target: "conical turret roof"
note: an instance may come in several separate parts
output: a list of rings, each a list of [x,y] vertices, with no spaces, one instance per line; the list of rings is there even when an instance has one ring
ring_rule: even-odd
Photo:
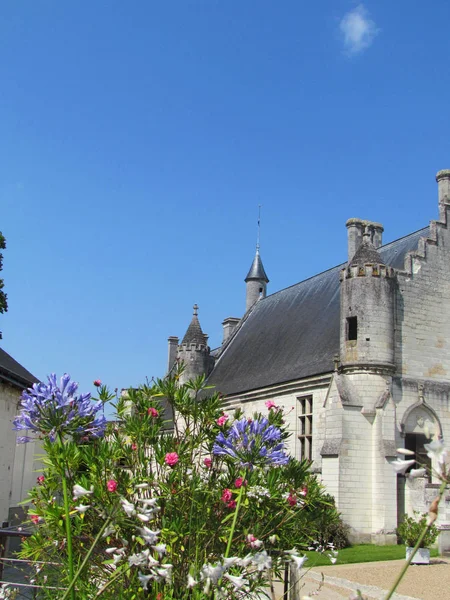
[[[353,258],[350,263],[350,266],[354,266],[368,264],[384,264],[383,260],[371,241],[369,237],[365,235],[362,243],[356,252]]]
[[[194,311],[193,316],[190,324],[183,338],[182,343],[188,345],[192,344],[201,345],[207,345],[208,336],[203,333],[198,317],[198,307],[195,303],[193,309]]]
[[[259,253],[259,249],[257,248],[255,256],[249,271],[245,279],[246,282],[250,280],[262,280],[269,284],[269,280],[264,269],[261,258]]]

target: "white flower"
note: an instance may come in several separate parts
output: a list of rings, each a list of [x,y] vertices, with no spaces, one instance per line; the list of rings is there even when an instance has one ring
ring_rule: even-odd
[[[253,557],[253,555],[249,554],[244,558],[242,559],[238,559],[237,565],[242,566],[242,567],[247,568],[248,565],[252,563]]]
[[[440,475],[445,475],[447,463],[450,463],[450,454],[449,450],[445,447],[442,440],[436,440],[428,444],[424,444],[424,448],[428,451],[427,452],[428,457],[437,462],[437,470]]]
[[[202,580],[210,580],[215,585],[222,576],[223,576],[224,570],[223,566],[221,564],[213,565],[208,564],[204,564],[201,570],[201,576]]]
[[[115,527],[111,524],[109,525],[108,525],[103,533],[102,537],[105,538],[109,536],[109,535],[115,531]]]
[[[238,590],[245,585],[248,584],[248,580],[244,579],[243,577],[233,576],[227,573],[223,576],[226,578],[233,584],[236,590]]]
[[[412,469],[408,474],[410,478],[413,478],[424,477],[426,473],[426,469],[424,468],[420,468],[418,469]]]
[[[445,451],[445,447],[443,441],[441,440],[435,440],[430,443],[426,444],[424,444],[424,447],[427,452],[428,457],[432,459],[434,458],[438,458],[441,454],[441,453]]]
[[[267,551],[263,550],[262,552],[257,553],[251,558],[251,562],[257,567],[258,571],[264,571],[271,568],[272,564],[271,556],[268,556]]]
[[[75,500],[83,496],[84,496],[92,494],[94,489],[92,485],[90,490],[84,489],[81,485],[77,484],[76,483],[73,487],[73,499]]]
[[[135,516],[136,514],[136,510],[134,504],[131,503],[124,498],[122,498],[121,501],[122,506],[125,512],[128,516]]]
[[[277,535],[273,535],[268,538],[268,539],[271,544],[275,544],[277,540]]]
[[[172,579],[172,573],[171,568],[172,570],[173,565],[169,564],[166,564],[162,566],[163,567],[157,569],[157,572],[160,577],[166,580],[166,582],[170,583]]]
[[[90,505],[85,505],[81,504],[77,506],[75,506],[75,508],[78,512],[83,514],[84,513],[92,506]]]
[[[331,563],[334,564],[336,563],[337,559],[337,557],[332,555],[333,554],[329,553],[327,555],[330,560]]]
[[[145,526],[141,528],[138,528],[138,531],[141,536],[145,541],[148,545],[153,545],[158,541],[158,537],[160,533],[160,530],[154,531],[151,530],[147,527]]]
[[[415,464],[416,460],[401,460],[397,459],[397,460],[391,463],[391,464],[395,471],[399,474],[404,474],[409,467]]]
[[[415,452],[405,448],[397,448],[397,453],[407,456],[411,456],[415,455]]]
[[[128,560],[129,565],[132,566],[144,566],[148,564],[150,550],[147,547],[147,549],[139,553],[131,555]]]
[[[198,584],[198,583],[189,573],[188,578],[187,587],[190,589],[194,587],[194,586]]]
[[[144,590],[146,590],[149,582],[153,577],[153,575],[145,575],[139,572],[138,577],[141,585]]]
[[[306,555],[302,557],[293,555],[291,555],[292,562],[293,561],[296,565],[297,569],[301,569],[302,568],[304,563],[306,562],[308,557]]]
[[[144,522],[148,522],[150,519],[150,517],[145,514],[142,513],[138,513],[137,516],[137,518]]]
[[[156,551],[157,552],[159,556],[163,556],[166,552],[166,544],[160,544],[152,546],[152,549]]]
[[[238,563],[240,559],[237,557],[231,557],[225,558],[224,556],[222,563],[225,570],[227,570],[232,566]]]
[[[117,549],[117,547],[111,547],[109,548],[108,548],[104,551],[108,554],[111,554],[115,552]]]

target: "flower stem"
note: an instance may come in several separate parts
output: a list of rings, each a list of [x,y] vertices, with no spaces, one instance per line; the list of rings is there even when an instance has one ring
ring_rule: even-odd
[[[428,531],[431,527],[434,522],[429,520],[427,524],[422,531],[408,559],[403,567],[385,599],[386,600],[390,600],[404,576],[423,540]],[[438,503],[439,503],[446,488],[447,481],[443,481],[440,487],[438,497]]]
[[[67,547],[69,574],[69,578],[72,585],[74,580],[73,548],[72,547],[72,536],[70,518],[70,513],[69,500],[67,486],[67,481],[64,471],[62,474],[62,479],[63,495],[65,514],[65,523],[67,543]],[[75,591],[72,586],[71,588],[71,600],[76,600]]]
[[[245,487],[244,483],[246,478],[246,470],[242,476],[243,482],[240,488],[236,507],[234,515],[228,540],[226,551],[224,557],[228,558],[233,538],[238,515],[242,499],[244,487]]]
[[[75,575],[71,577],[71,581],[66,591],[61,600],[66,600],[71,593],[71,599],[76,600],[75,595],[75,591],[74,586],[80,575],[82,571],[86,565],[93,551],[105,530],[112,520],[112,515],[105,520],[94,541],[88,551],[83,561]]]

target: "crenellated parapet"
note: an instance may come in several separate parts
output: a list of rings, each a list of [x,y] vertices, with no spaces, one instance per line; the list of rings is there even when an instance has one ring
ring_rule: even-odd
[[[341,282],[348,279],[364,277],[368,277],[392,279],[396,277],[395,269],[382,263],[367,263],[365,264],[348,266],[341,270],[340,275],[340,280]]]

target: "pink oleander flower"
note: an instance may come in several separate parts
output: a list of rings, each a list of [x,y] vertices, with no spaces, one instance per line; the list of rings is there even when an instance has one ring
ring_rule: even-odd
[[[203,462],[204,464],[207,468],[211,468],[212,466],[212,459],[208,457],[206,457]]]
[[[44,483],[45,479],[46,478],[42,475],[37,477],[37,482],[40,486],[41,485]]]
[[[243,480],[245,479],[242,477],[238,477],[235,481],[235,486],[236,488],[240,488],[244,485],[245,487],[247,484],[247,480]]]
[[[292,494],[292,491],[287,498],[287,501],[291,507],[296,506],[297,504],[297,500],[296,496]]]
[[[149,407],[147,413],[148,411],[148,416],[149,414],[152,418],[156,418],[160,415],[159,414],[158,410],[153,407]]]
[[[221,500],[225,503],[229,503],[232,499],[232,493],[230,489],[226,488],[223,492],[221,498]]]
[[[117,489],[118,485],[116,481],[114,480],[109,480],[107,483],[107,490],[110,492],[115,492]]]
[[[305,488],[304,486],[300,492],[299,491],[300,495],[301,495],[305,497],[306,496],[308,492],[308,489],[305,485]]]
[[[231,509],[235,509],[237,504],[235,500],[231,500],[231,501],[227,503],[227,507]]]
[[[138,447],[136,443],[132,443],[131,445],[131,449],[134,451],[137,451]]]
[[[269,400],[265,402],[265,405],[269,411],[270,410],[273,408],[276,409],[278,409],[278,408],[274,401],[270,400]]]
[[[35,524],[38,524],[40,520],[40,517],[37,515],[30,515],[30,517],[31,521]]]
[[[103,384],[102,383],[101,380],[97,379],[93,382],[94,386],[99,387]]]
[[[226,423],[229,417],[225,414],[224,414],[216,420],[217,425],[222,426]]]
[[[174,466],[178,463],[179,459],[178,454],[175,452],[170,452],[172,453],[167,453],[165,457],[165,463],[170,466],[172,467]]]

